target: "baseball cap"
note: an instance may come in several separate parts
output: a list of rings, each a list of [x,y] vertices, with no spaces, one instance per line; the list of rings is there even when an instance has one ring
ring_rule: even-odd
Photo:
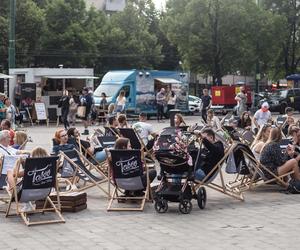
[[[262,104],[262,108],[269,108],[269,106],[268,102],[265,102]]]

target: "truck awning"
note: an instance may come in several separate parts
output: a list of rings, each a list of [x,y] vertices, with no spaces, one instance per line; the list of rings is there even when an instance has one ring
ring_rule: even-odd
[[[89,76],[80,76],[69,75],[65,76],[43,76],[43,77],[51,79],[99,79],[99,77]]]
[[[183,83],[175,79],[171,78],[155,78],[155,80],[159,81],[166,84],[180,84]]]
[[[14,77],[0,73],[0,79],[11,79]]]

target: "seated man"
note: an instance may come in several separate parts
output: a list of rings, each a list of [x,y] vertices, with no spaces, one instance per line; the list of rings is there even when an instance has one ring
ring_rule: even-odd
[[[223,158],[224,154],[224,147],[222,143],[223,142],[217,141],[215,139],[215,134],[213,130],[211,129],[206,129],[201,133],[199,135],[202,139],[203,144],[205,148],[204,152],[200,155],[204,155],[198,161],[196,166],[195,175],[195,179],[201,181],[209,174],[209,178],[213,176],[215,172],[211,173],[211,171],[219,161]]]
[[[115,136],[119,134],[118,126],[119,124],[117,119],[116,116],[110,116],[108,119],[108,128],[110,128],[110,130],[105,129],[105,136]]]
[[[133,127],[137,132],[142,140],[147,149],[151,149],[153,147],[155,139],[157,135],[153,130],[153,126],[150,124],[146,122],[147,118],[147,115],[144,113],[140,113],[139,116],[139,122],[136,123],[132,125],[132,129]],[[154,139],[149,140],[149,138],[150,134],[153,138]]]

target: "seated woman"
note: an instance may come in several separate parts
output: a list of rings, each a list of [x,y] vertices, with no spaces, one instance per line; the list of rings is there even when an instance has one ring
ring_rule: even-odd
[[[207,125],[209,126],[214,130],[219,130],[221,129],[221,125],[220,121],[218,117],[214,115],[214,111],[211,109],[210,108],[207,112]]]
[[[106,155],[105,151],[98,151],[89,141],[80,139],[80,132],[75,128],[69,128],[67,132],[69,138],[74,140],[68,142],[74,144],[75,147],[79,149],[79,151],[83,153],[83,155],[89,155],[87,154],[93,155],[98,162],[104,162],[102,161],[106,160]]]
[[[122,150],[126,149],[131,150],[130,140],[127,138],[120,138],[116,140],[116,141],[114,149],[118,149]],[[152,170],[148,170],[149,178],[150,183],[152,183],[155,178],[157,174],[156,170],[150,169]],[[132,195],[137,196],[141,195],[141,194],[143,190],[138,190],[140,191],[136,191],[132,194],[129,192],[131,191],[125,191],[125,196]],[[144,186],[145,190],[147,186],[147,176],[145,172],[142,177],[142,182]],[[108,160],[111,162],[111,159]]]
[[[178,113],[176,115],[175,113],[174,119],[175,127],[183,127],[187,126],[184,120],[182,115]]]
[[[259,160],[261,152],[269,137],[271,129],[271,125],[267,124],[265,124],[265,125],[261,127],[252,144],[251,147],[250,147],[256,159]]]
[[[16,131],[15,133],[14,140],[13,138],[14,144],[13,143],[12,147],[19,150],[21,149],[24,149],[25,147],[26,142],[28,138],[27,134],[23,131]]]
[[[62,151],[71,150],[75,148],[75,145],[71,143],[69,143],[69,138],[67,133],[64,129],[60,129],[55,132],[54,141],[57,144],[53,146],[53,150],[52,148],[54,154],[58,155],[60,151]]]
[[[295,149],[292,145],[288,145],[286,152],[283,152],[280,146],[280,142],[282,139],[282,134],[280,128],[272,128],[270,134],[269,138],[261,153],[260,162],[266,167],[273,173],[278,176],[285,174],[291,171],[295,171],[292,175],[295,180],[300,180],[300,171],[298,165],[300,159],[300,155],[294,158],[295,153]],[[272,179],[273,176],[266,172],[265,174],[267,178]]]
[[[118,119],[118,128],[130,128],[130,126],[128,124],[126,116],[127,115],[121,114],[119,115],[117,121]]]
[[[223,158],[224,154],[224,147],[221,141],[216,141],[214,131],[211,129],[205,129],[203,132],[198,135],[202,140],[203,145],[205,146],[205,150],[203,151],[201,155],[203,155],[201,159],[200,158],[196,164],[195,177],[195,179],[201,181],[205,178],[207,177],[206,181],[207,180],[212,177],[215,173],[216,172],[211,172],[217,163]],[[209,175],[209,177],[206,176]]]
[[[245,129],[246,130],[251,130],[252,126],[252,121],[250,117],[250,115],[248,111],[247,111],[243,112],[243,113],[240,118],[238,126],[241,128]]]
[[[19,179],[20,178],[24,176],[24,171],[22,170],[17,173],[17,169],[15,168],[14,167],[13,171],[8,171],[7,174],[7,178],[8,190],[10,190],[14,187],[15,183],[15,179],[16,175]],[[46,150],[40,147],[35,147],[30,153],[30,157],[34,158],[41,157],[45,157],[49,156],[49,155]],[[18,173],[18,177],[17,175]]]

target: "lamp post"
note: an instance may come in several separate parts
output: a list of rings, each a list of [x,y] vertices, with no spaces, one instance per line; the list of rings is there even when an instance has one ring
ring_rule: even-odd
[[[11,68],[15,68],[15,25],[16,7],[16,0],[10,0],[10,7],[9,26],[9,47],[8,51],[9,57],[8,63],[9,69]]]
[[[256,83],[255,88],[255,93],[258,93],[259,91],[259,80],[261,80],[260,71],[259,53],[259,41],[257,36],[256,47],[256,51],[257,55],[255,56],[257,56],[256,61],[256,68],[255,79]],[[256,0],[256,5],[257,3],[258,8],[260,8],[260,0]]]

